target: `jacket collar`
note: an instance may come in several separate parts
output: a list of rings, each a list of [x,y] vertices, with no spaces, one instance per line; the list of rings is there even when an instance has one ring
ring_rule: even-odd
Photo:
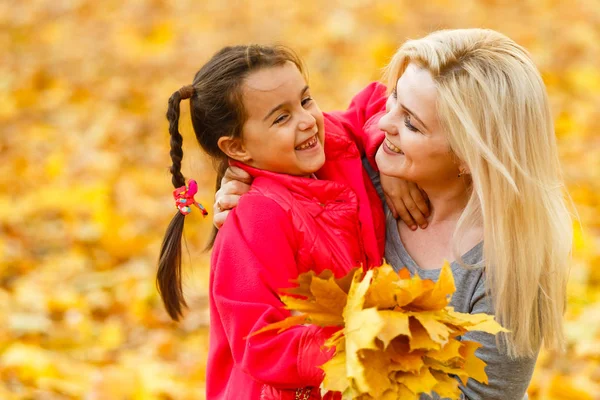
[[[346,201],[356,197],[347,185],[333,181],[302,177],[268,171],[255,168],[234,160],[230,160],[229,164],[241,168],[250,174],[254,179],[261,178],[265,178],[276,181],[285,187],[290,191],[317,203],[322,206],[330,202],[342,199]]]

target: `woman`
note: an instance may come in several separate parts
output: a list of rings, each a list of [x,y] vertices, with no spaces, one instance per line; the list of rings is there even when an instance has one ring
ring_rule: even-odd
[[[387,70],[389,96],[386,112],[367,120],[361,135],[368,137],[384,134],[385,138],[375,157],[380,174],[414,182],[427,193],[432,210],[426,230],[411,230],[387,213],[386,261],[396,268],[407,266],[412,273],[436,280],[443,260],[454,260],[452,268],[457,288],[450,305],[460,312],[494,314],[499,322],[512,332],[497,337],[477,332],[465,334],[464,339],[478,341],[483,345],[476,353],[486,364],[489,386],[471,380],[461,388],[466,399],[520,399],[525,396],[540,346],[544,343],[549,349],[561,349],[563,344],[562,322],[566,301],[566,286],[571,239],[571,222],[564,199],[564,189],[546,90],[539,73],[525,50],[505,36],[491,30],[467,29],[435,32],[422,39],[406,42],[395,55]],[[376,172],[371,171],[372,180],[377,180]]]

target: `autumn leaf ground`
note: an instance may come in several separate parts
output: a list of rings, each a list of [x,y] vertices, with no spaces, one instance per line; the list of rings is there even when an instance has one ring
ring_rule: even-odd
[[[179,326],[169,321],[153,286],[156,260],[162,234],[174,212],[170,191],[166,103],[172,92],[192,80],[193,74],[210,55],[227,43],[282,41],[295,49],[306,61],[315,98],[324,110],[344,108],[353,93],[380,76],[380,71],[401,41],[444,27],[488,27],[502,31],[530,50],[548,86],[568,189],[576,205],[581,224],[575,223],[575,247],[570,281],[567,332],[569,343],[565,356],[542,352],[529,391],[532,399],[593,399],[600,391],[600,70],[600,8],[596,0],[503,2],[495,1],[411,1],[293,2],[255,1],[251,2],[142,0],[136,1],[33,1],[0,3],[0,269],[0,398],[5,399],[194,399],[203,398],[208,323],[207,304],[208,256],[202,252],[211,224],[194,213],[187,221],[186,236],[189,253],[185,259],[191,312]],[[184,137],[184,175],[195,178],[202,188],[197,198],[210,209],[214,176],[210,165],[196,147],[184,104],[181,127]]]

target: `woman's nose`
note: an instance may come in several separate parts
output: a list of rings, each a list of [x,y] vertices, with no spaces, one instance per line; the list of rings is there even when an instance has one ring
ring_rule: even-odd
[[[378,123],[378,127],[379,129],[384,131],[391,135],[397,135],[398,133],[398,128],[390,111],[381,117]]]

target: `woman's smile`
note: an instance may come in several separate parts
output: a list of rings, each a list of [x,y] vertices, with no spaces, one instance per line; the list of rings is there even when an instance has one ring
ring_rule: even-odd
[[[395,145],[387,138],[386,138],[384,142],[384,149],[387,153],[394,154],[404,155],[404,153],[400,148]]]

